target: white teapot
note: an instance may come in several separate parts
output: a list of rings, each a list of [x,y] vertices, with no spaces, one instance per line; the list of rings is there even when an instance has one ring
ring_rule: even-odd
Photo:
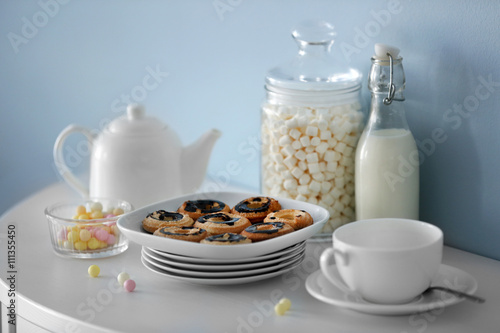
[[[127,114],[114,120],[99,134],[95,135],[87,129],[74,125],[70,125],[61,132],[56,140],[53,152],[56,168],[66,182],[85,197],[118,198],[130,202],[136,208],[172,197],[195,191],[201,184],[205,177],[209,157],[215,142],[221,135],[220,131],[213,129],[204,134],[194,143],[186,147],[182,147],[179,138],[173,130],[155,118],[146,116],[144,108],[140,105],[135,104],[127,106]],[[63,154],[64,143],[69,134],[77,132],[82,133],[89,141],[91,149],[90,166],[90,184],[88,188],[70,169],[66,163]]]

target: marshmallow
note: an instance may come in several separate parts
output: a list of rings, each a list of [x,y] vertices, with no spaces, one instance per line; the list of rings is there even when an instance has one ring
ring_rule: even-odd
[[[320,172],[319,163],[315,162],[317,163],[308,163],[308,169],[311,174],[317,173]]]
[[[325,152],[327,151],[329,147],[328,143],[324,142],[320,142],[320,144],[316,147],[316,151],[321,154],[327,153]],[[352,149],[351,147],[350,149]]]
[[[347,146],[344,142],[337,142],[339,143],[335,146],[334,150],[340,153],[343,153],[345,150]]]
[[[319,162],[318,154],[315,151],[314,153],[310,153],[306,155],[306,158],[307,162],[312,163]]]
[[[291,173],[296,179],[300,179],[300,178],[304,173],[304,171],[298,167],[294,167],[291,171]]]
[[[308,197],[305,196],[301,194],[298,194],[295,198],[295,200],[303,201],[307,201]]]
[[[347,146],[344,150],[343,156],[344,155],[346,157],[350,157],[352,154],[354,150],[351,146]]]
[[[325,175],[323,173],[319,172],[317,173],[312,174],[312,178],[317,181],[322,182],[324,181],[325,177]]]
[[[300,141],[303,147],[308,147],[310,144],[310,138],[307,136],[303,136],[301,137],[300,137],[299,141]]]
[[[310,196],[308,202],[312,204],[317,204],[318,202],[317,198],[314,196]]]
[[[286,190],[290,190],[297,189],[298,184],[296,179],[286,179],[283,184],[283,186]]]
[[[297,151],[294,155],[298,160],[303,161],[306,159],[307,155],[303,150],[297,150]]]
[[[311,180],[311,176],[309,174],[305,173],[301,176],[300,175],[299,182],[301,185],[305,185],[309,184],[310,180]]]
[[[298,126],[298,122],[296,117],[294,117],[290,119],[286,121],[285,120],[285,124],[286,128],[291,129],[296,128]]]
[[[289,145],[286,146],[281,149],[281,152],[286,156],[290,156],[295,155],[293,154],[297,151],[294,149]]]
[[[290,138],[291,137],[296,140],[300,138],[301,134],[301,132],[296,128],[294,128],[289,131]]]
[[[332,183],[328,181],[323,181],[321,184],[321,193],[324,194],[329,193],[329,192],[332,187]]]
[[[305,116],[299,116],[297,120],[298,127],[303,127],[307,126],[308,122],[308,120],[307,116],[303,115]]]
[[[312,180],[309,185],[309,189],[314,192],[320,192],[321,188],[321,183],[315,180]]]
[[[299,185],[297,188],[297,192],[300,194],[304,195],[308,195],[310,194],[309,187],[306,185]]]
[[[306,129],[306,135],[310,136],[315,137],[318,135],[318,128],[313,126],[308,126]]]
[[[287,157],[286,157],[283,162],[288,168],[289,169],[293,169],[295,166],[297,162],[297,159],[291,155]]]
[[[311,145],[313,146],[317,146],[321,143],[321,139],[318,137],[313,137],[311,140]]]
[[[292,148],[296,149],[294,150],[299,150],[302,146],[303,145],[299,142],[301,141],[296,140],[291,143]]]
[[[289,135],[283,135],[278,141],[279,146],[284,146],[288,145],[292,143],[292,141]]]
[[[321,130],[320,139],[324,141],[326,141],[330,139],[332,134],[331,133],[330,131],[326,130]]]

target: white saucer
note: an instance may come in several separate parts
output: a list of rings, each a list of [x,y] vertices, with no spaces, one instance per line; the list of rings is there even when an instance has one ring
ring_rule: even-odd
[[[223,272],[232,271],[236,271],[260,268],[265,267],[271,267],[294,257],[299,254],[304,252],[305,248],[305,242],[300,246],[296,247],[291,251],[277,257],[248,263],[218,264],[198,264],[176,260],[162,256],[153,250],[146,247],[142,248],[143,252],[149,257],[157,261],[168,265],[174,267],[187,270],[206,271],[225,271]]]
[[[158,255],[165,259],[174,261],[178,262],[195,264],[206,265],[228,265],[249,263],[260,262],[271,259],[276,258],[297,251],[304,248],[307,242],[303,241],[298,243],[280,250],[267,254],[259,256],[246,258],[236,259],[222,259],[208,258],[194,257],[179,255],[147,247],[143,247],[149,251]]]
[[[293,269],[301,264],[305,256],[303,254],[299,259],[284,267],[276,270],[261,274],[251,275],[239,277],[217,278],[199,278],[187,276],[166,271],[151,264],[142,256],[141,260],[145,267],[158,274],[182,281],[198,284],[209,285],[229,285],[249,283],[267,279],[281,275]],[[168,280],[166,280],[167,284]]]
[[[429,311],[439,308],[443,308],[460,302],[465,299],[454,296],[446,292],[434,291],[419,296],[410,303],[395,305],[377,304],[368,302],[354,294],[346,294],[327,280],[320,269],[310,275],[307,279],[305,285],[308,292],[314,297],[323,302],[356,311],[370,314],[381,315],[405,315]],[[434,286],[441,286],[450,287],[467,293],[472,294],[477,290],[477,282],[473,276],[457,268],[442,264],[436,277],[431,284]]]
[[[142,258],[152,265],[167,272],[188,277],[199,278],[227,278],[251,276],[260,274],[264,274],[273,271],[292,265],[299,261],[301,261],[305,255],[305,251],[300,252],[293,257],[282,262],[272,265],[264,267],[240,270],[220,271],[204,271],[189,269],[182,269],[160,262],[151,257],[143,250],[142,253]]]

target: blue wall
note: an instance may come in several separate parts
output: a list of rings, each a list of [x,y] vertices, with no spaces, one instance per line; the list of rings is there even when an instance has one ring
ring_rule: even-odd
[[[443,228],[447,244],[500,260],[500,180],[498,176],[500,153],[500,40],[499,27],[500,1],[429,0],[282,1],[246,0],[163,1],[96,1],[40,0],[36,1],[2,1],[0,5],[0,213],[32,193],[59,180],[52,161],[52,147],[59,132],[68,124],[76,123],[98,131],[106,121],[123,113],[126,97],[145,104],[149,112],[176,128],[183,142],[188,143],[209,128],[216,127],[223,131],[223,137],[218,142],[209,166],[209,173],[221,187],[229,177],[226,168],[234,159],[240,167],[237,173],[229,176],[230,181],[257,190],[259,181],[258,156],[252,146],[259,133],[259,106],[264,97],[263,80],[268,69],[292,57],[297,50],[290,36],[290,27],[307,18],[324,18],[336,26],[338,37],[333,52],[367,75],[374,42],[384,42],[398,46],[401,50],[407,77],[406,104],[408,119],[415,136],[420,143],[423,160],[421,167],[421,218]],[[151,72],[157,72],[156,84],[146,89],[142,80]],[[86,170],[87,164],[82,151],[78,171]],[[363,97],[368,101],[367,89],[363,87]]]

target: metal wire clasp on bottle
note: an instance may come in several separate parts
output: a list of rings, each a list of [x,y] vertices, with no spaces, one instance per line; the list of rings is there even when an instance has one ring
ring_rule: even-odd
[[[393,100],[396,101],[403,101],[405,100],[404,96],[403,98],[396,98],[394,97],[396,89],[394,84],[393,81],[393,58],[391,54],[387,53],[388,58],[389,56],[390,67],[389,88],[388,97],[384,98],[383,102],[386,106],[391,104]]]

